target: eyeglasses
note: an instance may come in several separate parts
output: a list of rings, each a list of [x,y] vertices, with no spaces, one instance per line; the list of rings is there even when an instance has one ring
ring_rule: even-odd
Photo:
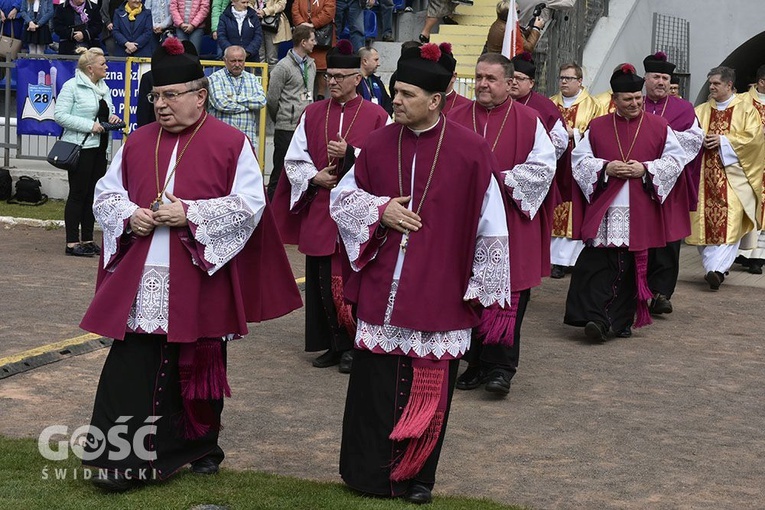
[[[324,79],[328,82],[330,82],[333,78],[338,84],[342,83],[345,78],[357,75],[358,73],[352,73],[348,74],[326,74],[324,75]]]
[[[200,90],[201,89],[190,89],[185,91],[179,92],[175,92],[169,91],[160,93],[152,92],[147,94],[147,98],[150,103],[155,103],[160,97],[166,102],[174,102],[182,95]]]
[[[523,82],[531,80],[531,78],[529,77],[512,76],[511,81],[522,82]]]
[[[579,80],[579,78],[578,77],[566,76],[559,76],[558,79],[563,82],[574,81]]]

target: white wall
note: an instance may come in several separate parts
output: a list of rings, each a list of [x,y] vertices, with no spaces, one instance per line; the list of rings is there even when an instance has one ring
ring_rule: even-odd
[[[642,59],[651,52],[653,12],[686,19],[690,22],[690,71],[691,75],[689,98],[692,102],[706,82],[706,74],[712,68],[719,65],[742,44],[765,30],[765,3],[760,0],[732,0],[722,3],[717,0],[610,0],[609,16],[599,21],[584,51],[583,65],[585,73],[585,83],[595,94],[607,90],[611,72],[615,66],[622,62],[631,62],[642,72]]]

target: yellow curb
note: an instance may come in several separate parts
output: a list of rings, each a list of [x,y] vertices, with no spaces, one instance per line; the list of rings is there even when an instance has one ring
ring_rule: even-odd
[[[56,351],[92,340],[100,338],[102,336],[91,333],[89,333],[84,335],[45,345],[4,358],[0,358],[0,366],[18,362],[30,357],[36,356],[50,352]]]

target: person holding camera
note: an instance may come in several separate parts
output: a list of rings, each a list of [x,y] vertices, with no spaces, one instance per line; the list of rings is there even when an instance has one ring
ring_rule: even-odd
[[[82,145],[77,167],[68,172],[69,192],[65,206],[66,254],[70,256],[91,257],[100,253],[100,248],[93,242],[94,217],[92,209],[95,184],[106,172],[106,150],[108,143],[108,134],[102,123],[120,123],[120,118],[114,114],[110,90],[105,81],[107,65],[103,50],[99,48],[78,48],[79,58],[74,77],[65,82],[57,97],[54,115],[55,121],[64,128],[62,140]]]

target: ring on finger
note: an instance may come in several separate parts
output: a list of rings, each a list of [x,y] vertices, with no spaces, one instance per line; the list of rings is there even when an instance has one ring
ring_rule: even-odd
[[[405,220],[401,219],[398,221],[398,225],[401,226],[402,226],[404,221]]]

